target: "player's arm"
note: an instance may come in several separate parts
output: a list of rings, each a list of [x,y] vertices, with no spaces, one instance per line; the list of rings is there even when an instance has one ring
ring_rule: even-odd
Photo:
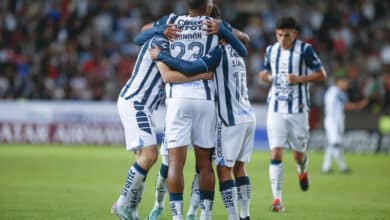
[[[157,35],[164,36],[170,40],[174,40],[178,35],[178,32],[180,32],[180,29],[176,28],[176,24],[168,24],[168,20],[172,14],[171,15],[167,15],[154,22],[146,24],[141,28],[141,33],[137,34],[134,40],[137,45],[143,45],[146,41],[150,39],[155,35]]]
[[[159,61],[164,63],[172,69],[182,73],[188,76],[192,76],[201,73],[210,72],[215,69],[218,65],[220,61],[222,55],[222,51],[220,47],[217,47],[212,51],[208,54],[193,61],[188,61],[178,58],[173,58],[170,54],[165,52],[161,52],[160,48],[157,46],[154,48],[149,49],[150,54],[155,61]]]
[[[179,29],[175,27],[177,26],[174,24],[164,24],[160,25],[154,26],[147,28],[138,34],[136,36],[133,41],[138,45],[142,45],[151,38],[156,35],[164,36],[169,39],[171,40],[175,39],[178,35]]]
[[[202,73],[190,76],[184,75],[183,73],[176,71],[172,70],[169,66],[162,62],[156,62],[158,68],[162,77],[163,81],[166,83],[180,83],[193,81],[205,79],[206,80],[211,80],[213,76],[213,72]]]
[[[293,84],[298,83],[317,82],[326,80],[327,76],[326,72],[321,63],[318,57],[311,46],[309,46],[305,49],[304,54],[304,59],[306,66],[312,70],[313,71],[311,74],[305,75],[300,76],[295,74],[290,74],[288,75],[288,79],[289,83]]]
[[[233,28],[233,32],[234,36],[235,36],[241,41],[245,43],[246,46],[250,41],[250,39],[249,35],[244,32],[241,31],[235,28]]]
[[[361,100],[356,102],[348,102],[346,103],[344,108],[346,111],[350,111],[362,109],[367,106],[368,102],[368,100],[369,99],[365,98]]]
[[[263,81],[270,83],[272,82],[272,75],[270,61],[270,55],[272,47],[270,46],[268,46],[266,50],[266,52],[264,58],[264,68],[263,70],[259,72],[259,78]]]
[[[207,27],[206,31],[210,34],[217,34],[233,47],[241,57],[246,57],[248,53],[247,49],[243,43],[234,35],[233,30],[229,24],[223,21],[215,20],[207,20],[206,23]]]

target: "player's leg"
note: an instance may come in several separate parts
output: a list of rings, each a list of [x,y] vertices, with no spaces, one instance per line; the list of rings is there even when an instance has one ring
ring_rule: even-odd
[[[235,179],[237,190],[238,197],[238,201],[240,208],[240,220],[249,220],[250,214],[250,208],[251,188],[250,179],[245,168],[245,163],[241,161],[236,161],[233,171]]]
[[[231,126],[224,126],[220,121],[217,123],[216,146],[214,156],[217,167],[221,195],[228,214],[229,219],[237,219],[239,215],[238,212],[238,191],[240,191],[241,201],[240,199],[241,207],[241,219],[249,219],[249,208],[250,186],[249,179],[246,175],[244,164],[250,161],[250,156],[253,146],[255,123],[248,123]],[[232,170],[237,178],[235,182],[233,179]]]
[[[280,212],[284,211],[282,203],[282,194],[283,172],[283,166],[282,162],[283,156],[283,147],[287,145],[288,132],[287,131],[287,122],[283,115],[278,113],[268,112],[267,119],[267,132],[269,143],[271,150],[271,158],[269,168],[269,176],[270,180],[273,199],[271,210],[275,212]]]
[[[333,148],[335,147],[331,145],[333,144],[328,144],[328,145],[325,150],[323,161],[322,168],[322,172],[327,173],[329,173],[331,168],[331,166],[333,155]]]
[[[283,210],[282,201],[282,194],[283,172],[283,166],[282,162],[283,156],[283,148],[281,147],[274,147],[272,150],[271,159],[269,169],[269,174],[271,185],[272,193],[273,197],[272,208],[271,210],[275,212],[281,212],[285,210]]]
[[[179,220],[183,219],[183,195],[184,183],[183,170],[186,158],[186,153],[187,149],[186,145],[185,146],[173,148],[168,150],[169,154],[168,165],[168,186],[170,206],[172,218],[174,220]]]
[[[140,200],[140,195],[142,194],[144,181],[146,179],[147,173],[154,163],[157,157],[157,148],[155,145],[153,146],[146,147],[139,151],[136,162],[129,168],[126,180],[121,194],[118,199],[114,205],[113,209],[113,213],[118,215],[121,217],[129,219],[138,219],[138,213],[137,208],[139,204]]]
[[[347,165],[345,161],[344,154],[344,149],[342,145],[340,144],[336,144],[332,146],[334,147],[333,154],[335,159],[338,165],[339,169],[341,172],[346,173],[350,172],[349,167],[348,169]]]
[[[289,143],[293,150],[293,154],[296,164],[298,175],[300,187],[304,191],[308,190],[309,186],[308,161],[309,163],[308,157],[306,152],[307,148],[307,145],[309,137],[309,132],[308,113],[302,113],[300,114],[293,114],[289,115]]]
[[[199,172],[199,177],[200,199],[200,204],[201,212],[200,219],[202,220],[211,219],[211,213],[213,205],[214,199],[214,191],[215,177],[210,158],[212,153],[212,149],[202,148],[198,146],[194,146],[196,162],[198,166]]]
[[[217,166],[217,171],[219,183],[219,188],[223,203],[225,208],[227,212],[228,218],[230,220],[237,220],[238,216],[237,199],[237,190],[235,182],[232,177],[232,168],[227,166],[221,165],[222,164],[218,165]]]
[[[148,220],[158,220],[162,214],[162,213],[164,209],[164,204],[165,196],[167,192],[167,186],[168,164],[168,156],[166,151],[166,145],[162,143],[160,150],[160,151],[162,162],[157,176],[155,188],[155,203],[153,208],[148,216]]]
[[[129,168],[126,180],[121,194],[113,206],[112,212],[122,219],[136,219],[138,216],[137,209],[140,199],[139,199],[142,192],[142,187],[148,171],[155,162],[157,158],[156,134],[152,126],[151,116],[147,110],[136,110],[130,108],[132,102],[118,98],[118,110],[124,129],[127,150],[136,152],[136,162]],[[141,114],[144,120],[142,128],[138,127],[137,117]],[[146,130],[144,125],[149,125]]]
[[[255,120],[251,123],[246,124],[246,132],[244,142],[242,146],[241,150],[236,160],[233,170],[234,177],[235,177],[238,194],[238,202],[240,206],[240,220],[250,220],[250,208],[251,188],[250,179],[245,168],[246,164],[250,162],[251,152],[252,154],[253,149],[256,125]]]
[[[308,158],[306,153],[305,152],[301,152],[294,150],[293,151],[294,158],[296,162],[296,163],[299,180],[300,186],[303,191],[307,191],[309,187],[309,183],[308,164]]]
[[[168,152],[168,186],[171,215],[173,220],[183,220],[183,193],[184,185],[183,170],[186,159],[187,147],[191,142],[192,114],[191,101],[183,99],[166,99],[167,107],[166,124],[165,135]]]
[[[195,170],[195,174],[192,182],[191,189],[191,196],[189,208],[186,215],[186,219],[189,220],[195,220],[196,216],[196,211],[198,210],[200,202],[200,198],[199,179],[199,171],[196,165],[195,164],[196,169]]]
[[[322,167],[322,172],[326,173],[330,172],[330,170],[333,158],[334,158],[335,143],[339,142],[338,141],[339,136],[337,130],[337,126],[334,124],[327,121],[325,121],[325,128],[326,136],[328,141],[328,145],[324,153],[324,157]]]
[[[194,146],[196,162],[199,172],[200,203],[201,212],[200,219],[201,220],[211,219],[211,212],[213,207],[215,178],[211,160],[213,150],[215,142],[215,103],[211,100],[198,100],[194,101],[191,101],[191,107],[193,114],[193,124],[191,132]]]

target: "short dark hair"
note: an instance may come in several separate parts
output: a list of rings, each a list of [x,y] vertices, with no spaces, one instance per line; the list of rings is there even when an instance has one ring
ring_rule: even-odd
[[[187,4],[189,9],[200,10],[201,10],[207,7],[208,3],[208,0],[187,0]]]
[[[294,29],[298,31],[299,31],[299,25],[297,23],[296,19],[292,17],[288,16],[289,17],[282,17],[279,19],[278,20],[276,25],[276,29]]]
[[[217,5],[213,5],[210,15],[210,17],[217,19],[220,19],[221,17],[221,15],[219,7]]]

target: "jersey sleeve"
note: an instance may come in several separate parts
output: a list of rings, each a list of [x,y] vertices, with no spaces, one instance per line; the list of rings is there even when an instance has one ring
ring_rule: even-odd
[[[264,71],[265,69],[268,73],[272,74],[271,70],[270,57],[271,52],[272,48],[272,46],[268,46],[266,50],[266,52],[264,58]]]
[[[134,39],[134,42],[138,45],[143,45],[143,44],[154,36],[157,35],[163,36],[164,34],[164,32],[167,26],[164,23],[163,25],[155,26],[149,29],[142,32],[138,33]]]
[[[156,46],[160,48],[161,49],[161,53],[166,54],[170,56],[169,42],[166,38],[158,36],[155,36],[152,40],[150,47],[156,47]]]
[[[157,60],[163,62],[171,68],[171,69],[176,70],[188,76],[196,75],[197,74],[201,73],[208,72],[215,69],[218,65],[220,61],[222,55],[222,51],[220,47],[216,47],[214,50],[204,56],[197,59],[193,61],[187,61],[179,58],[175,58],[166,53],[159,53]]]
[[[222,25],[224,25],[231,33],[233,31],[233,27],[227,22],[223,20],[221,21]]]
[[[170,16],[171,15],[166,15],[164,16],[158,20],[154,22],[153,21],[153,25],[154,27],[162,25],[167,24],[168,20]]]
[[[312,70],[313,71],[317,71],[321,69],[322,67],[322,66],[321,62],[316,53],[310,44],[305,50],[304,53],[304,59],[306,66]]]

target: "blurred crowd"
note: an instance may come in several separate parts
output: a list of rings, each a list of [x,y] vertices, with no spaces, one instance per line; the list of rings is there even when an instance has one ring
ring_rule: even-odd
[[[151,22],[171,12],[182,14],[187,12],[185,0],[36,0],[1,0],[0,5],[0,99],[80,100],[116,100],[119,91],[131,74],[139,48],[133,41],[134,37],[140,30],[143,24]],[[330,0],[326,1],[306,0],[213,0],[221,9],[222,17],[235,27],[249,34],[251,38],[247,63],[250,98],[254,103],[264,103],[269,86],[258,79],[257,74],[262,68],[265,47],[276,40],[274,34],[275,21],[281,16],[288,15],[296,17],[300,24],[300,38],[312,44],[319,55],[328,73],[328,82],[324,84],[315,84],[311,85],[312,106],[322,109],[324,92],[336,76],[347,75],[352,85],[347,93],[352,101],[366,97],[370,99],[370,105],[365,109],[374,112],[390,112],[390,2],[381,0]]]

